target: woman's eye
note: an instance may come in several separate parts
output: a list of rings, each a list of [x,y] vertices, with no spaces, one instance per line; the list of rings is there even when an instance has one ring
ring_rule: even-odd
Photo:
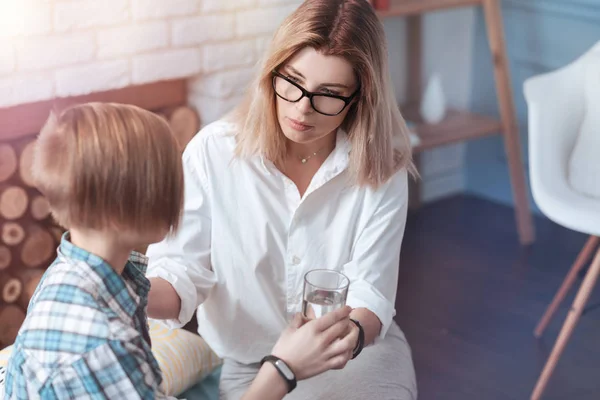
[[[339,92],[333,91],[327,89],[323,89],[321,92],[324,94],[336,96],[338,96],[340,95]]]
[[[287,75],[286,78],[293,82],[298,83],[299,81],[299,79],[293,76],[289,75]]]

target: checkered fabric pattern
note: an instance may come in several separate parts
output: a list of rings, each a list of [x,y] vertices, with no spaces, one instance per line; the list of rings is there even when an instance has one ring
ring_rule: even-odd
[[[147,298],[150,285],[145,275],[148,260],[144,255],[133,252],[121,276],[102,259],[72,244],[67,233],[62,239],[57,258],[47,271],[31,299],[26,319],[16,340],[5,378],[5,399],[146,399],[165,398],[160,389],[162,379],[159,367],[151,351],[146,314]]]
[[[4,367],[0,367],[0,400],[2,400],[4,397],[4,385],[6,372],[6,368]]]

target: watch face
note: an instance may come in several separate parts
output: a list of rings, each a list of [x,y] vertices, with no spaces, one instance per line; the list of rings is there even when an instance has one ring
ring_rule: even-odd
[[[294,379],[294,375],[293,373],[284,362],[283,362],[279,360],[275,362],[276,365],[289,381]]]

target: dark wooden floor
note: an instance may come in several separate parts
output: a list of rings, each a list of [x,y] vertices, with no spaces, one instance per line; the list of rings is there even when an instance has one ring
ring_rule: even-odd
[[[421,400],[491,400],[528,399],[562,324],[580,280],[541,341],[533,337],[534,328],[585,241],[585,236],[568,230],[540,217],[536,218],[537,239],[534,245],[524,250],[518,243],[512,209],[470,196],[459,196],[428,205],[417,212],[409,214],[401,258],[401,267],[397,299],[397,321],[403,329],[412,348]],[[554,374],[545,399],[587,400],[600,398],[600,306],[584,314]],[[589,301],[591,305],[600,304],[600,290],[596,290]]]

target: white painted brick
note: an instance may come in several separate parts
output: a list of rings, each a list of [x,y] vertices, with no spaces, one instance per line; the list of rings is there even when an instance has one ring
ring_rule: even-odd
[[[211,97],[201,96],[190,93],[188,102],[196,108],[201,118],[202,126],[204,126],[221,118],[239,104],[243,97],[241,96],[236,96],[225,99],[220,99]]]
[[[133,0],[132,5],[132,11],[134,20],[141,20],[161,18],[175,16],[180,16],[191,15],[197,13],[200,7],[200,0]]]
[[[173,21],[172,26],[172,43],[177,46],[186,46],[198,44],[213,40],[226,40],[234,37],[234,24],[235,20],[233,15],[208,15],[198,17],[181,19]]]
[[[13,45],[11,41],[5,40],[7,41],[0,40],[0,75],[9,73],[13,71],[15,67],[15,53]]]
[[[23,40],[16,45],[17,53],[17,65],[20,70],[30,70],[43,69],[64,66],[77,63],[90,61],[94,56],[96,44],[92,33],[78,33],[77,35],[59,36],[55,36]]]
[[[53,80],[51,74],[44,74],[42,75],[13,75],[0,80],[0,107],[7,107],[19,104],[47,100],[53,98],[54,93]]]
[[[168,26],[167,22],[158,21],[156,22],[150,22],[139,25],[128,26],[103,30],[98,32],[98,57],[103,58],[107,58],[121,55],[125,55],[145,52],[162,48],[168,46],[169,38]]]
[[[198,78],[191,81],[188,87],[190,91],[202,95],[223,98],[244,93],[252,81],[256,72],[256,68],[242,68],[229,71],[217,72],[210,74],[204,74]]]
[[[236,14],[236,34],[240,37],[244,37],[274,32],[279,26],[283,20],[297,8],[296,4],[277,7],[242,11]]]
[[[130,9],[128,0],[74,0],[76,1],[59,2],[54,5],[54,15],[55,31],[62,32],[93,27],[99,27],[119,24],[128,21],[130,17]]]
[[[132,82],[136,84],[192,76],[200,72],[202,67],[200,51],[196,49],[185,49],[145,55],[138,56],[133,59],[133,77]]]
[[[233,11],[236,10],[249,8],[256,4],[256,0],[203,0],[202,5],[202,11],[205,12]]]
[[[10,37],[22,35],[27,36],[43,34],[49,33],[52,29],[52,10],[49,2],[42,2],[31,0],[0,0],[0,14],[1,18],[0,29],[0,37]]]
[[[125,60],[114,61],[98,63],[82,66],[73,67],[62,69],[56,72],[55,76],[56,80],[56,93],[58,97],[63,97],[88,94],[89,93],[121,88],[130,84],[130,75],[129,62]]]
[[[248,40],[238,42],[214,45],[205,45],[203,49],[204,53],[204,68],[205,72],[211,72],[238,66],[245,66],[253,64],[256,62],[255,48],[255,41]]]
[[[261,37],[260,37],[256,39],[256,51],[259,58],[259,59],[263,57],[267,51],[272,41],[272,35]]]

